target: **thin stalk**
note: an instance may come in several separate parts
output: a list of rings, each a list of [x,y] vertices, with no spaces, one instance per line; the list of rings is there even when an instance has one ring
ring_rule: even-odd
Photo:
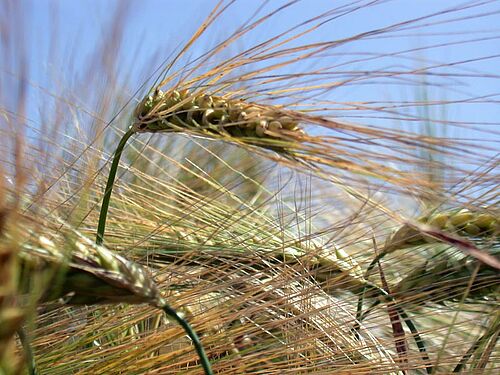
[[[203,368],[206,375],[214,375],[209,361],[205,351],[198,336],[188,322],[184,319],[172,308],[168,304],[164,304],[161,308],[167,316],[171,317],[176,320],[179,325],[182,326],[185,331],[192,341],[195,347],[197,353],[199,357]]]
[[[124,134],[117,147],[110,170],[101,207],[96,238],[96,244],[100,246],[103,242],[107,216],[110,200],[119,163],[123,150],[128,140],[135,132],[132,128]],[[161,308],[167,316],[172,317],[185,331],[192,341],[197,352],[206,375],[213,375],[210,363],[199,338],[187,321],[182,318],[177,312],[165,303]]]
[[[27,370],[29,375],[38,375],[36,368],[35,357],[28,337],[24,329],[22,327],[17,330],[18,336],[23,348],[27,366]]]
[[[426,370],[428,374],[433,374],[433,368],[430,362],[430,359],[427,353],[426,346],[424,341],[420,335],[418,330],[412,320],[404,310],[399,306],[396,307],[397,312],[403,319],[403,320],[412,333],[414,340],[421,354],[423,359],[425,362]]]
[[[356,318],[356,322],[360,322],[362,318],[362,312],[365,295],[367,290],[367,286],[363,286],[362,290],[358,299],[357,305]],[[385,256],[385,252],[380,253],[376,255],[376,256],[369,265],[364,275],[364,278],[367,279],[370,273],[380,260]],[[359,338],[357,332],[360,327],[357,324],[355,327],[356,337]]]
[[[107,215],[109,207],[110,200],[118,167],[119,162],[124,148],[128,140],[135,132],[130,128],[123,136],[119,143],[115,152],[113,160],[108,178],[102,203],[99,218],[96,240],[96,245],[101,245],[103,242]]]
[[[398,313],[398,307],[396,301],[390,301],[388,304],[387,309],[392,328],[395,345],[395,348],[401,363],[403,367],[408,367],[408,349],[404,329],[401,323],[401,319]],[[389,294],[391,293],[380,262],[378,262],[379,273],[383,288]],[[406,370],[404,369],[401,371],[406,375]]]
[[[401,317],[408,328],[411,332],[414,340],[422,356],[422,359],[425,361],[426,371],[428,374],[432,374],[433,370],[432,364],[430,363],[430,359],[427,353],[426,345],[417,328],[413,321],[410,317],[404,310],[401,306],[395,306],[397,314]],[[355,326],[354,325],[353,329],[356,336],[359,340],[359,335],[358,331],[360,327],[360,323],[375,307],[381,303],[381,301],[377,300],[363,313],[360,314],[359,321],[357,318]],[[395,302],[394,296],[386,295],[390,302]]]

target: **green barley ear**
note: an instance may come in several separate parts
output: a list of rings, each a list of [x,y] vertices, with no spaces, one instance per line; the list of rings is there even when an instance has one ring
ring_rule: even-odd
[[[138,106],[134,114],[135,122],[132,127],[133,131],[140,132],[189,132],[200,135],[216,137],[270,149],[283,154],[288,154],[293,143],[299,141],[304,134],[297,121],[288,116],[277,107],[261,105],[204,93],[191,93],[187,90],[171,90],[164,92],[157,89],[153,94],[145,98]]]
[[[73,304],[126,303],[147,303],[157,306],[161,305],[161,299],[160,294],[155,283],[143,267],[116,254],[102,246],[96,245],[86,238],[78,235],[61,238],[67,248],[63,250],[52,240],[43,236],[39,236],[34,243],[22,252],[21,256],[25,264],[37,262],[39,269],[52,270],[54,283],[49,284],[50,288],[42,298],[44,300],[51,300],[59,298],[66,298],[66,303]]]
[[[210,365],[199,338],[187,321],[168,305],[161,296],[156,284],[146,269],[138,264],[110,251],[103,246],[97,245],[75,232],[70,235],[60,239],[67,246],[69,251],[62,250],[54,241],[39,235],[32,244],[24,246],[20,253],[21,263],[24,269],[24,277],[29,277],[29,271],[46,272],[50,275],[48,287],[41,299],[46,301],[59,298],[63,298],[67,304],[77,305],[126,303],[133,304],[146,303],[163,310],[166,315],[182,326],[191,339],[200,358],[201,363],[207,375],[213,374]]]
[[[498,284],[500,280],[500,274],[497,268],[480,261],[476,258],[458,251],[452,247],[448,247],[422,264],[418,266],[397,285],[395,292],[403,296],[409,293],[422,293],[426,300],[416,299],[422,302],[442,302],[460,299],[467,287],[470,289],[466,295],[467,299],[479,299],[486,296],[494,295],[498,290]],[[498,217],[493,213],[476,212],[466,209],[455,209],[447,211],[437,212],[421,217],[418,221],[444,232],[455,233],[461,237],[469,238],[482,247],[484,252],[496,260],[500,254],[500,223]],[[437,244],[440,240],[421,232],[416,228],[405,224],[390,237],[386,243],[384,250],[384,255],[401,249],[428,244]]]
[[[428,288],[435,288],[438,277],[445,283],[453,284],[454,280],[470,280],[473,271],[477,269],[477,282],[473,286],[474,293],[469,296],[476,297],[491,294],[491,278],[498,278],[499,271],[495,265],[498,260],[500,241],[500,222],[495,213],[476,212],[466,209],[454,209],[446,211],[438,212],[418,218],[418,222],[428,225],[432,230],[424,232],[409,224],[405,224],[388,238],[382,252],[371,262],[366,271],[366,278],[377,262],[386,255],[395,251],[427,244],[435,244],[442,242],[449,245],[454,244],[445,238],[443,242],[431,235],[434,228],[445,233],[457,234],[461,237],[465,237],[484,247],[479,254],[475,253],[471,254],[456,253],[453,249],[446,249],[426,263],[419,266],[409,275],[403,279],[397,288],[401,293],[413,289],[429,291]],[[446,294],[439,290],[440,297],[433,297],[434,301],[446,299]],[[457,246],[461,248],[461,242],[457,241]],[[453,299],[452,295],[448,295],[449,299]],[[477,250],[473,247],[471,252]],[[447,286],[442,288],[447,291]],[[458,285],[463,285],[459,281]]]
[[[410,299],[410,303],[419,303],[455,301],[460,300],[464,297],[468,300],[477,300],[496,295],[499,290],[500,274],[497,268],[485,263],[474,257],[457,250],[451,246],[447,246],[432,257],[416,267],[397,284],[394,291],[399,298]],[[464,209],[443,212],[423,217],[420,221],[440,230],[454,232],[466,237],[473,239],[475,243],[481,244],[482,250],[494,259],[498,259],[500,255],[500,240],[498,229],[498,219],[492,214],[476,213]],[[438,240],[405,225],[396,232],[386,243],[385,254],[401,249],[428,244],[438,244]]]
[[[153,132],[187,132],[197,135],[215,137],[239,143],[270,149],[284,156],[293,156],[293,148],[302,140],[304,133],[296,121],[276,107],[253,104],[241,100],[229,99],[219,96],[198,93],[190,94],[188,90],[172,90],[165,92],[156,89],[153,94],[146,97],[137,107],[134,113],[134,123],[121,139],[115,152],[109,174],[102,202],[96,238],[96,244],[103,244],[108,208],[120,158],[128,139],[135,133]]]
[[[500,233],[500,223],[498,215],[491,213],[474,212],[467,209],[455,209],[447,211],[438,212],[418,218],[418,221],[428,225],[439,230],[451,233],[455,233],[460,236],[481,240],[497,237]],[[437,240],[423,233],[416,228],[407,224],[400,228],[389,238],[385,245],[383,252],[385,254],[398,250],[410,247],[436,242]]]
[[[436,255],[414,268],[412,272],[405,276],[393,289],[393,296],[398,300],[411,305],[428,305],[432,303],[443,304],[449,302],[457,302],[461,303],[468,302],[477,303],[485,300],[490,302],[497,301],[500,290],[500,273],[498,269],[482,262],[477,258],[467,255],[452,247],[448,246]],[[490,235],[494,233],[490,224],[492,215],[487,218],[488,225],[480,226],[486,217],[482,215],[470,216],[469,212],[459,211],[459,216],[454,219],[463,233],[472,234],[466,229],[471,222],[479,227],[481,231],[474,230],[473,235],[478,239],[483,241],[483,235]],[[498,237],[489,240],[483,250],[496,259],[500,258],[500,242]],[[457,366],[457,372],[465,365],[470,357],[480,348],[480,344],[474,344]],[[477,342],[481,343],[491,337],[498,328],[489,328],[485,335]],[[453,215],[446,222],[451,222]],[[463,218],[468,218],[465,224]],[[458,214],[456,210],[453,214]]]
[[[394,297],[415,303],[442,302],[460,300],[463,295],[463,291],[467,290],[466,298],[475,300],[494,295],[498,292],[500,277],[498,269],[462,252],[449,247],[433,258],[416,267],[393,288]],[[498,258],[500,245],[499,238],[499,219],[492,213],[475,212],[465,209],[455,209],[435,213],[418,218],[418,222],[441,231],[469,238],[479,243],[484,243],[488,245],[479,258],[494,261],[489,263],[495,263]],[[455,238],[446,238],[442,241],[432,235],[432,230],[424,232],[414,225],[404,224],[388,238],[382,251],[372,260],[365,273],[366,280],[375,266],[385,255],[403,249],[442,242],[450,245],[449,241]],[[362,313],[366,286],[358,299],[357,314],[357,320],[362,320],[366,314]],[[371,311],[378,302],[377,300],[367,311]],[[458,248],[463,244],[457,242]]]

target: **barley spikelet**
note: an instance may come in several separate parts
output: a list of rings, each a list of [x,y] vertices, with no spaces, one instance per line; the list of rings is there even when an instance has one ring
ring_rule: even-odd
[[[386,243],[383,255],[402,249],[425,245],[437,248],[434,255],[416,267],[398,283],[393,292],[405,298],[412,294],[422,296],[409,298],[419,302],[438,302],[458,300],[464,296],[468,299],[478,299],[489,296],[493,298],[497,295],[500,281],[500,271],[496,268],[482,262],[476,258],[468,255],[447,244],[438,244],[439,240],[419,231],[414,227],[405,224],[391,236]],[[454,233],[462,237],[466,237],[473,241],[485,253],[497,260],[500,254],[499,220],[495,213],[484,212],[466,209],[452,209],[452,210],[437,212],[421,217],[418,221],[445,232]]]
[[[40,301],[48,301],[60,298],[64,299],[66,304],[79,305],[110,304],[122,303],[135,304],[146,303],[161,309],[172,319],[181,325],[193,342],[206,375],[212,374],[211,366],[197,335],[183,318],[163,300],[155,283],[144,267],[108,250],[104,246],[97,245],[75,231],[71,231],[70,236],[62,236],[59,240],[59,246],[52,240],[44,236],[34,236],[35,240],[30,244],[25,245],[19,253],[22,270],[21,275],[21,282],[25,280],[29,281],[34,274],[45,274],[43,278],[47,281]],[[60,242],[64,242],[65,248],[61,248]]]
[[[418,218],[418,221],[443,231],[456,234],[478,240],[493,239],[498,238],[500,231],[500,222],[498,216],[494,213],[476,211],[472,211],[467,209],[456,209],[447,211],[438,212]],[[394,233],[387,241],[384,248],[383,253],[389,253],[397,250],[433,242],[437,240],[426,235],[413,226],[405,224]]]
[[[290,267],[299,269],[307,265],[309,277],[320,286],[327,293],[336,295],[341,291],[357,292],[365,287],[373,286],[363,277],[363,272],[360,265],[343,249],[334,245],[326,247],[319,243],[312,243],[307,246],[296,241],[292,238],[287,238],[287,246],[283,247],[278,233],[267,238],[264,246],[258,243],[257,239],[248,238],[244,244],[230,243],[207,244],[207,239],[195,233],[189,233],[178,227],[175,231],[175,238],[157,238],[150,240],[154,247],[147,250],[152,253],[152,258],[156,261],[167,264],[182,262],[183,266],[198,267],[202,265],[209,267],[220,267],[228,262],[237,260],[236,268],[245,265],[256,272],[266,268],[286,265]],[[251,230],[251,223],[249,219],[247,224],[232,228],[231,235],[236,237],[245,236],[246,231]],[[251,252],[248,248],[248,244],[254,240],[254,246],[262,249]]]
[[[131,128],[136,132],[182,132],[189,131],[203,135],[219,136],[227,139],[232,138],[244,143],[265,147],[285,154],[292,143],[298,141],[304,133],[296,121],[274,106],[265,106],[203,93],[191,93],[187,90],[178,91],[174,89],[164,92],[158,89],[151,95],[147,96],[138,106],[135,112],[135,122]]]
[[[23,246],[20,256],[23,272],[23,278],[30,278],[30,273],[37,272],[50,273],[47,289],[42,297],[43,302],[59,298],[64,298],[66,303],[71,304],[126,303],[147,303],[157,306],[161,306],[162,302],[159,292],[154,281],[145,268],[101,246],[96,245],[83,236],[76,233],[72,236],[60,236],[56,239],[43,236],[35,236],[34,240]]]
[[[103,243],[108,209],[119,160],[129,138],[136,132],[190,132],[196,135],[215,136],[236,142],[267,148],[286,156],[293,155],[293,147],[304,133],[298,126],[297,122],[280,112],[276,107],[252,105],[244,102],[205,94],[190,94],[188,90],[179,91],[173,90],[164,93],[160,90],[155,90],[154,94],[147,97],[140,103],[135,112],[135,122],[125,134],[118,145],[108,179],[101,208],[96,240],[97,245]]]

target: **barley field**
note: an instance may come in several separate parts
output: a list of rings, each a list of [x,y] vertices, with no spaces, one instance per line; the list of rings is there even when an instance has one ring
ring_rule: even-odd
[[[500,119],[500,2],[495,0],[433,1],[386,0],[292,1],[181,1],[3,0],[0,9],[0,375],[25,374],[495,374],[500,371],[500,208],[499,203]]]

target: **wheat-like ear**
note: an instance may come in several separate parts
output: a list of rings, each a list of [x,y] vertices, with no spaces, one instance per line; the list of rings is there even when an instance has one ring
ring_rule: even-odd
[[[110,251],[102,246],[96,245],[83,236],[74,234],[59,238],[57,242],[44,236],[37,236],[31,244],[26,244],[20,254],[23,266],[24,272],[29,272],[33,269],[52,272],[48,288],[42,297],[42,301],[52,300],[62,298],[69,304],[130,303],[146,303],[156,306],[162,306],[162,301],[158,288],[146,269],[138,264]],[[61,243],[66,247],[61,250]]]
[[[153,94],[146,97],[137,107],[134,113],[134,123],[121,139],[115,152],[103,198],[97,231],[96,244],[103,244],[107,213],[119,161],[124,148],[127,142],[132,135],[139,132],[188,132],[199,135],[216,137],[241,143],[267,148],[284,155],[292,155],[293,146],[299,142],[304,133],[299,127],[297,122],[275,107],[247,103],[241,100],[226,99],[222,97],[200,93],[191,95],[188,90],[179,91],[175,90],[164,92],[156,89]]]
[[[172,244],[169,240],[152,240],[155,245],[151,250],[153,259],[164,264],[175,263],[182,259],[183,266],[198,267],[202,265],[209,267],[218,267],[227,266],[227,262],[235,261],[235,271],[243,265],[258,272],[263,269],[285,264],[290,267],[300,268],[302,264],[307,264],[309,278],[318,285],[328,294],[333,296],[338,295],[339,291],[347,291],[353,293],[357,293],[366,287],[374,292],[380,293],[380,288],[365,279],[360,265],[344,250],[335,246],[324,248],[320,245],[310,244],[306,246],[296,241],[291,241],[287,246],[283,247],[281,242],[271,236],[266,241],[266,248],[259,251],[249,252],[243,248],[231,248],[220,251],[207,246],[204,239],[195,237],[185,242]],[[240,228],[232,227],[232,234],[236,237],[243,235],[247,226]],[[177,230],[177,235],[183,238],[189,238],[188,234],[181,230]]]
[[[436,236],[432,230],[420,231],[414,225],[405,224],[387,239],[384,250],[374,258],[368,267],[364,277],[367,278],[379,260],[389,253],[408,248],[429,244],[443,243],[449,246],[422,264],[416,266],[411,273],[405,276],[394,289],[396,297],[403,298],[409,302],[416,303],[441,302],[459,300],[464,296],[464,287],[466,291],[465,297],[473,301],[484,297],[497,295],[500,278],[500,274],[496,264],[500,250],[499,221],[495,213],[488,213],[463,209],[446,210],[421,217],[418,221],[444,232],[458,233],[484,245],[481,249],[472,248],[476,253],[471,256],[453,248],[454,243],[460,248],[463,244],[469,244],[460,240],[455,242],[455,237],[446,237],[442,240]],[[363,291],[358,302],[358,319],[360,319],[363,302]],[[415,296],[409,298],[410,293]]]
[[[477,261],[474,257],[468,257],[449,248],[442,251],[437,255],[416,266],[413,271],[402,279],[393,289],[395,297],[408,303],[415,304],[439,303],[449,301],[472,300],[476,301],[483,298],[494,299],[498,294],[500,286],[500,274],[497,270]],[[489,249],[493,255],[499,256],[500,252],[500,242]]]
[[[268,148],[284,155],[292,153],[293,143],[297,144],[305,133],[299,126],[298,122],[277,107],[264,105],[202,93],[191,93],[187,90],[178,91],[174,89],[166,92],[157,89],[153,94],[146,97],[137,107],[134,115],[135,119],[132,129],[137,132],[190,132],[194,134],[216,137],[261,147]]]
[[[498,270],[498,259],[487,250],[482,252],[472,244],[460,238],[464,237],[480,244],[485,243],[490,246],[498,242],[500,231],[500,220],[495,212],[472,211],[468,209],[452,209],[452,210],[436,212],[421,217],[415,222],[406,223],[389,236],[380,254],[378,254],[368,267],[366,273],[367,277],[377,262],[388,254],[396,251],[433,243],[445,243],[471,252],[474,257],[491,268]]]
[[[162,298],[155,282],[144,267],[113,252],[100,245],[95,244],[77,232],[73,231],[66,235],[59,235],[58,243],[44,236],[35,236],[31,244],[25,244],[19,254],[22,267],[21,278],[26,279],[30,278],[30,272],[48,273],[48,282],[42,297],[42,301],[46,301],[63,298],[67,304],[82,305],[125,303],[134,304],[147,303],[164,311],[166,315],[177,323],[181,325],[191,339],[200,358],[201,363],[207,375],[213,374],[209,361],[198,336],[186,320],[181,316]],[[61,244],[66,248],[61,250]]]
[[[305,134],[296,121],[277,107],[248,103],[242,100],[227,99],[223,97],[201,93],[190,94],[188,90],[172,90],[165,92],[156,89],[153,94],[145,98],[137,107],[134,113],[134,123],[121,139],[115,152],[103,198],[99,219],[96,240],[97,244],[103,244],[108,209],[119,161],[124,148],[130,137],[136,133],[153,132],[186,132],[197,135],[216,137],[235,142],[270,149],[284,156],[293,157],[293,150],[302,141]]]
[[[495,268],[483,263],[475,258],[464,254],[453,247],[448,246],[444,249],[439,250],[438,254],[418,265],[391,289],[391,297],[398,301],[400,312],[403,306],[416,306],[454,302],[462,303],[467,302],[473,303],[483,301],[491,303],[497,300],[500,290],[500,272]],[[494,327],[490,327],[485,334],[469,350],[456,367],[458,372],[467,362],[470,357],[488,340],[498,340],[498,335],[492,338],[498,330],[498,324]],[[500,254],[500,241],[495,237],[484,250],[497,259]],[[381,302],[375,302],[362,314],[357,313],[360,321]],[[474,229],[475,238],[484,239],[478,234],[492,234],[489,230],[479,233]],[[416,246],[422,243],[418,242]],[[432,246],[436,246],[433,242]]]
[[[489,212],[473,211],[466,209],[455,209],[446,211],[436,212],[426,215],[418,219],[419,222],[449,233],[455,233],[461,236],[478,239],[496,238],[500,233],[500,221],[498,215]],[[389,237],[385,245],[382,254],[384,255],[399,250],[428,243],[435,243],[439,240],[424,233],[414,226],[405,224]]]
[[[421,298],[411,298],[410,302],[440,302],[460,299],[466,290],[466,299],[477,299],[494,295],[498,290],[500,275],[498,269],[490,264],[482,262],[482,258],[473,257],[456,250],[452,246],[448,246],[432,257],[416,267],[411,273],[403,278],[395,288],[396,297],[405,298],[410,294],[421,295]],[[494,259],[498,259],[500,248],[500,222],[494,212],[473,211],[468,209],[456,209],[445,211],[437,212],[421,217],[418,221],[438,230],[455,234],[468,238],[481,247],[481,251]],[[453,245],[453,242],[442,241],[432,235],[432,230],[424,232],[419,231],[417,227],[405,224],[388,238],[383,252],[378,258],[390,253],[403,249],[442,242],[447,245]]]
[[[381,253],[376,255],[365,272],[366,280],[375,266],[385,255],[403,249],[430,244],[444,243],[448,245],[469,246],[467,242],[446,235],[440,236],[440,231],[467,237],[477,242],[487,244],[487,248],[478,250],[473,246],[473,251],[480,251],[474,258],[449,246],[427,261],[417,266],[394,287],[390,296],[390,300],[403,300],[407,303],[416,304],[462,300],[477,300],[485,297],[498,295],[500,276],[498,268],[494,267],[499,253],[499,219],[494,213],[474,211],[466,209],[455,209],[434,213],[420,217],[416,222],[425,225],[420,231],[420,226],[410,223],[405,224],[389,236]],[[382,301],[376,301],[363,313],[363,303],[366,286],[358,298],[357,315],[357,320],[360,321]],[[406,315],[402,307],[398,305],[399,315]],[[417,343],[422,350],[423,341],[419,338]],[[405,322],[413,325],[412,321],[405,318]],[[488,260],[483,264],[482,259]]]

